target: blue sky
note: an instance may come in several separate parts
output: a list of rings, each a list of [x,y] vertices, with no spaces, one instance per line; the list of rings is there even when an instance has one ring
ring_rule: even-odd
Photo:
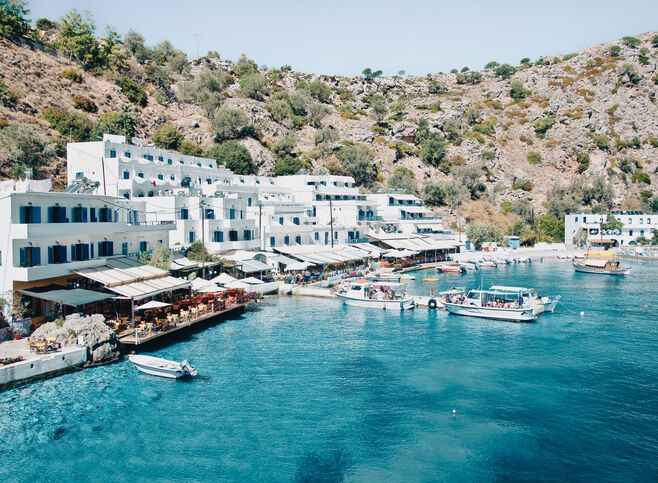
[[[388,75],[403,70],[410,74],[423,75],[463,67],[480,68],[490,60],[517,64],[521,58],[573,52],[589,45],[658,29],[658,0],[555,0],[549,1],[521,0],[463,0],[459,1],[435,0],[324,0],[241,0],[177,0],[31,0],[32,17],[59,18],[71,8],[92,11],[101,34],[107,25],[113,25],[121,34],[133,27],[145,36],[149,45],[168,39],[192,57],[196,56],[198,39],[201,55],[210,50],[217,50],[222,57],[236,59],[244,52],[261,65],[273,67],[290,64],[295,70],[329,74],[357,74],[367,66],[382,70]]]

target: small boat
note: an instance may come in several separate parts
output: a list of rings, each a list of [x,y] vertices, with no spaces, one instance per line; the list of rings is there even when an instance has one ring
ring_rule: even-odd
[[[478,267],[481,268],[496,268],[497,266],[497,264],[492,260],[480,260],[478,263]]]
[[[522,287],[504,286],[494,285],[489,288],[489,292],[497,292],[506,296],[508,294],[515,294],[517,297],[522,299],[523,303],[530,302],[533,308],[534,315],[538,315],[545,312],[554,312],[555,309],[561,297],[559,295],[551,299],[551,298],[545,296],[543,297],[538,294],[534,289]]]
[[[385,310],[408,310],[414,308],[414,299],[405,292],[406,284],[393,282],[372,282],[364,284],[352,284],[335,294],[342,300],[345,305],[382,309]]]
[[[536,316],[533,305],[529,300],[525,300],[517,293],[505,293],[497,291],[487,290],[471,290],[466,294],[461,294],[448,298],[443,304],[449,313],[458,315],[482,318],[520,322],[529,322],[535,320]]]
[[[460,262],[459,264],[463,269],[467,271],[472,270],[478,270],[478,267],[476,263],[472,262]]]
[[[612,259],[584,258],[586,259],[574,259],[572,263],[576,272],[583,273],[609,275],[624,276],[629,275],[631,271],[631,267],[623,267],[618,260]]]
[[[459,265],[444,265],[439,267],[436,269],[440,271],[443,273],[463,273],[466,269]]]
[[[179,362],[169,360],[145,355],[138,355],[132,354],[128,356],[129,361],[134,364],[137,369],[142,372],[150,375],[168,378],[176,379],[188,376],[197,376],[197,370],[186,360]]]
[[[438,279],[438,277],[434,276],[423,277],[423,282],[436,282]]]

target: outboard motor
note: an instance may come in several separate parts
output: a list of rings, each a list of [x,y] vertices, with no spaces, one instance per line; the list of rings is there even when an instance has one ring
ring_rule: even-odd
[[[197,376],[198,372],[197,371],[187,360],[183,360],[180,365],[187,375],[194,377]]]

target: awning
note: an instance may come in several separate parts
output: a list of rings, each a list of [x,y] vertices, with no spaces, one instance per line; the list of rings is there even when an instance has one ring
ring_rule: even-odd
[[[312,263],[306,262],[299,262],[291,264],[290,264],[286,266],[285,271],[289,272],[290,271],[302,271],[307,269],[308,267],[313,265]]]
[[[32,297],[69,306],[76,307],[113,298],[115,295],[83,289],[77,288],[75,289],[61,289],[45,291],[41,292],[32,290],[19,290],[20,293]]]
[[[252,273],[271,270],[270,266],[266,264],[256,260],[245,260],[237,263],[237,268],[244,273]]]
[[[200,263],[191,260],[185,257],[183,257],[172,260],[170,266],[171,270],[176,270],[195,269],[200,267]]]
[[[428,212],[426,208],[422,206],[399,206],[400,211],[402,211],[410,213],[423,213]]]
[[[248,278],[241,279],[238,281],[245,283],[253,285],[261,284],[265,283],[263,281],[254,277],[246,277]]]
[[[386,250],[369,243],[359,243],[357,244],[351,244],[350,246],[354,247],[367,253],[374,257],[378,257],[382,255]]]
[[[189,288],[191,284],[188,281],[169,276],[167,277],[140,282],[136,282],[107,288],[123,296],[131,299],[138,300],[164,292]]]
[[[607,260],[590,259],[586,259],[585,261],[585,265],[588,266],[600,268],[604,268],[608,262]]]
[[[230,283],[237,280],[237,279],[225,273],[221,273],[220,275],[210,280],[210,282],[221,285],[226,285],[224,284]]]
[[[161,308],[168,306],[172,305],[171,304],[163,302],[157,301],[150,301],[133,309],[138,310],[145,310]]]

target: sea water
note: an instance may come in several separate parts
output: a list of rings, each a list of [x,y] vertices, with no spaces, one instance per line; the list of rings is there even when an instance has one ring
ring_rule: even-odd
[[[12,389],[0,394],[0,481],[383,481],[600,480],[658,480],[658,264],[634,264],[631,277],[621,278],[574,273],[568,262],[550,261],[528,265],[512,265],[463,275],[443,274],[433,284],[422,283],[423,271],[409,289],[419,295],[459,286],[502,284],[533,287],[544,295],[563,295],[555,314],[542,315],[535,323],[523,324],[462,317],[425,309],[397,313],[343,306],[338,301],[309,298],[270,298],[244,315],[194,334],[152,354],[176,360],[187,359],[199,369],[199,377],[190,381],[173,381],[141,374],[127,360]]]

